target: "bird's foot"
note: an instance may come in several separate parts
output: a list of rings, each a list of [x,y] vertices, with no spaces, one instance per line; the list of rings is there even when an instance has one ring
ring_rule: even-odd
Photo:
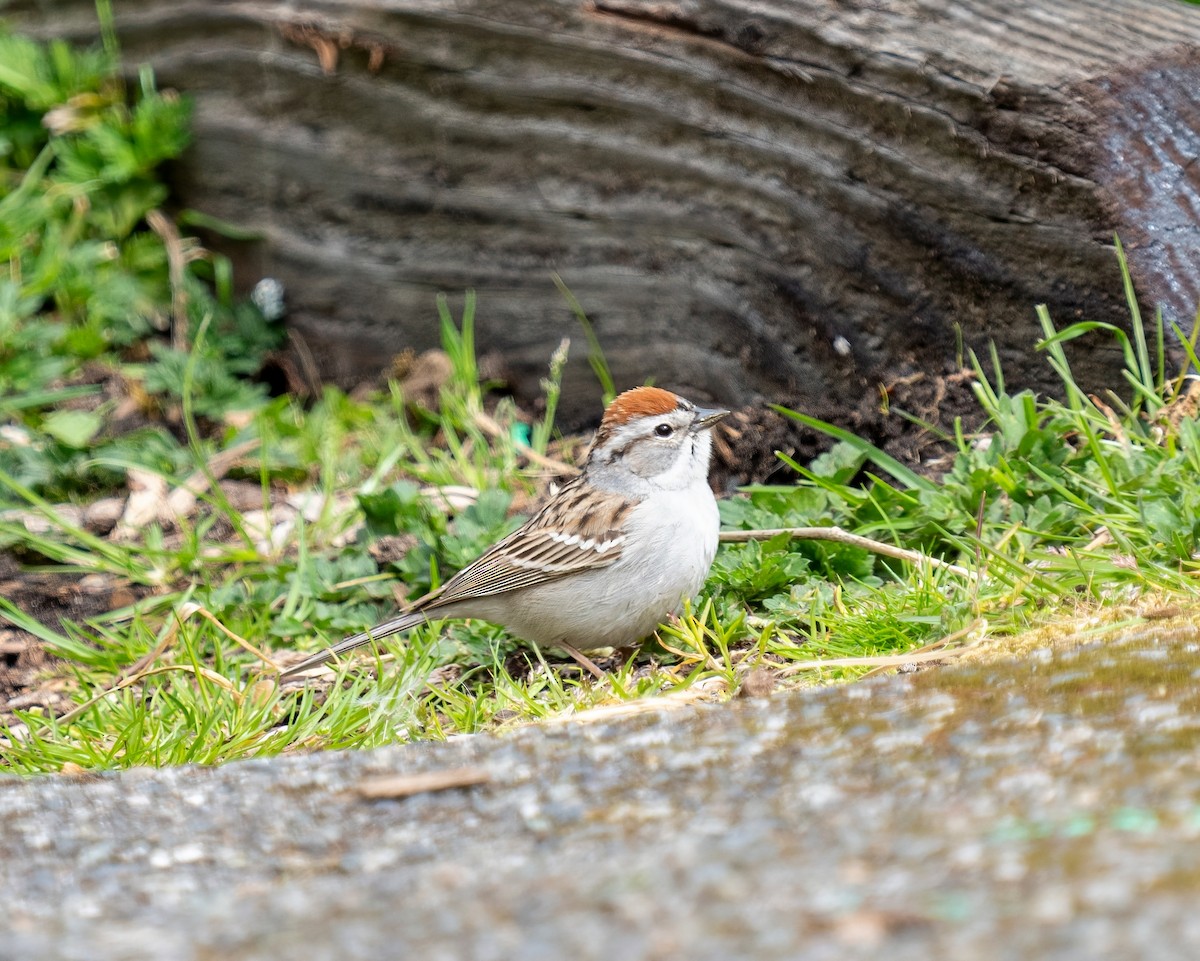
[[[603,680],[606,676],[602,670],[589,658],[581,651],[566,642],[559,642],[557,646],[561,647],[565,651],[582,667],[588,671],[598,679]]]

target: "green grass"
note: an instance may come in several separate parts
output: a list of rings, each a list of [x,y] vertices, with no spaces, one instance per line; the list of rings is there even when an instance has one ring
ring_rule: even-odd
[[[4,489],[50,520],[51,533],[33,536],[13,520],[0,524],[7,545],[79,570],[109,572],[160,591],[130,608],[56,630],[5,608],[3,615],[40,636],[65,660],[72,699],[82,708],[63,719],[17,711],[21,729],[5,732],[0,763],[18,772],[225,760],[317,747],[367,746],[468,733],[661,695],[735,692],[748,669],[765,664],[799,684],[853,678],[870,665],[807,670],[815,659],[867,658],[914,650],[945,636],[1017,631],[1079,608],[1124,605],[1140,596],[1191,593],[1196,569],[1196,426],[1189,418],[1172,427],[1158,416],[1179,380],[1161,383],[1160,367],[1133,342],[1126,399],[1103,406],[1074,387],[1062,345],[1074,335],[1115,334],[1073,327],[1057,334],[1043,313],[1047,336],[1040,347],[1063,378],[1064,403],[977,380],[987,427],[971,436],[958,430],[953,465],[939,482],[912,474],[864,442],[848,437],[809,467],[798,485],[751,487],[721,505],[727,530],[833,525],[967,567],[974,576],[892,559],[855,546],[786,536],[722,547],[702,598],[634,657],[599,682],[478,622],[428,625],[343,668],[332,685],[279,689],[270,662],[280,651],[318,649],[392,611],[394,577],[414,596],[439,582],[512,527],[508,501],[533,487],[515,432],[481,433],[471,418],[486,402],[468,349],[459,350],[437,414],[407,409],[395,391],[358,403],[332,390],[309,410],[287,400],[263,408],[247,431],[261,434],[258,463],[264,487],[285,476],[297,490],[354,494],[344,511],[320,511],[277,548],[257,547],[244,515],[216,499],[172,547],[153,525],[141,542],[120,545],[71,528],[39,495],[4,478]],[[408,534],[417,546],[393,561],[378,565],[367,549],[379,536]],[[480,490],[473,505],[448,517],[435,492],[450,483]],[[462,325],[445,328],[449,348],[471,343],[470,307]],[[195,437],[195,460],[211,456],[215,442]],[[364,522],[349,544],[335,545],[351,523]],[[497,419],[511,428],[517,412],[500,408]]]
[[[520,522],[513,510],[542,486],[545,454],[558,456],[553,419],[568,345],[547,358],[544,417],[533,422],[479,381],[474,346],[477,304],[468,295],[461,317],[431,303],[452,370],[432,410],[409,404],[395,384],[361,400],[329,388],[313,402],[271,397],[247,379],[278,335],[260,313],[228,296],[228,266],[162,226],[157,168],[186,144],[187,101],[157,90],[149,73],[132,92],[114,80],[115,46],[87,54],[0,37],[0,301],[0,545],[34,569],[89,573],[141,588],[129,606],[81,622],[42,623],[0,598],[0,617],[39,637],[61,660],[54,670],[73,707],[66,711],[14,710],[0,732],[0,771],[23,773],[229,760],[292,751],[437,739],[648,700],[731,696],[754,668],[768,667],[790,685],[851,680],[871,668],[870,659],[1025,629],[1079,610],[1119,609],[1142,598],[1194,593],[1200,488],[1196,421],[1168,407],[1191,383],[1166,368],[1164,344],[1178,339],[1197,370],[1192,344],[1157,318],[1145,323],[1127,283],[1132,334],[1092,323],[1056,330],[1043,309],[1041,355],[1062,381],[1061,401],[1009,389],[993,357],[991,379],[976,365],[980,429],[956,424],[946,437],[953,460],[937,481],[914,473],[864,441],[792,410],[780,412],[831,434],[837,445],[810,465],[795,464],[798,484],[750,487],[720,505],[726,531],[837,527],[913,552],[902,561],[853,543],[780,535],[721,548],[702,596],[635,656],[616,663],[601,681],[480,622],[427,625],[341,666],[331,681],[280,688],[274,665],[292,651],[315,651],[390,614],[399,591],[411,598],[435,586]],[[191,478],[205,478],[199,508],[174,524],[151,520],[125,539],[88,533],[67,508],[116,492],[139,470],[176,492]],[[1125,379],[1102,398],[1086,395],[1071,374],[1066,350],[1079,337],[1115,337],[1125,357]],[[262,503],[241,511],[224,495],[210,466],[238,450],[228,476],[258,485]],[[582,306],[562,288],[584,327],[600,405],[614,386]],[[123,400],[136,400],[142,417],[133,428],[116,421]],[[72,102],[53,133],[42,118]],[[381,539],[409,549],[372,555]],[[446,509],[453,488],[470,503]],[[181,273],[171,255],[191,251]],[[288,496],[306,509],[284,514]]]
[[[266,400],[265,389],[246,380],[281,336],[252,305],[232,302],[229,264],[179,233],[161,209],[168,195],[159,175],[163,164],[179,156],[189,141],[190,103],[171,91],[158,91],[150,71],[142,71],[137,89],[127,90],[116,71],[115,42],[93,51],[73,51],[63,43],[39,44],[4,32],[0,25],[0,263],[6,266],[0,274],[0,421],[8,428],[0,450],[0,468],[20,483],[58,500],[122,485],[129,464],[165,471],[181,470],[192,456],[180,441],[183,374],[189,371],[194,414],[217,422],[237,411],[258,409]],[[117,430],[113,420],[122,399],[127,402]],[[212,335],[200,342],[195,331],[207,324]]]

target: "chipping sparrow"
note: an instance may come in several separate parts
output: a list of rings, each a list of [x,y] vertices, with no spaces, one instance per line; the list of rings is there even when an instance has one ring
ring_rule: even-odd
[[[414,602],[408,611],[363,633],[356,634],[282,672],[282,678],[303,672],[351,649],[440,617],[479,618],[500,624],[519,637],[540,646],[561,647],[590,667],[577,649],[606,647],[640,640],[702,587],[718,546],[718,509],[707,479],[712,442],[711,428],[730,412],[720,409],[705,409],[661,388],[639,387],[620,394],[607,409],[580,474],[558,490],[537,514],[437,589]]]

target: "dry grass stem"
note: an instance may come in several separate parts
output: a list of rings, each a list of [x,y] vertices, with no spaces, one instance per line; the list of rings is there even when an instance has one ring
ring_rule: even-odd
[[[545,468],[557,474],[574,476],[580,473],[580,468],[552,458],[538,452],[528,445],[513,438],[514,445],[522,456],[532,463]],[[476,425],[486,434],[494,439],[506,436],[504,429],[489,415],[479,410],[473,415]]]
[[[866,667],[885,668],[902,666],[908,664],[951,659],[966,653],[971,648],[965,647],[951,650],[936,650],[899,655],[868,657],[854,657],[817,660],[794,664],[779,671],[780,676],[790,676],[801,671],[827,668]]]
[[[944,657],[957,656],[976,647],[974,642],[948,653],[946,648],[964,638],[974,636],[974,641],[980,641],[986,631],[986,621],[979,619],[966,627],[943,637],[905,655],[910,658],[909,663],[918,663],[916,659],[927,660],[930,653],[939,653]],[[895,665],[879,665],[862,675],[860,681],[885,672]]]
[[[126,678],[56,719],[57,724],[68,724],[76,719],[93,706],[109,696],[152,676],[177,671],[191,674],[205,679],[227,691],[237,702],[241,703],[242,695],[232,682],[214,671],[207,668],[190,665],[163,665],[139,673]],[[43,728],[42,735],[49,733],[50,727]]]
[[[193,606],[183,612],[184,619],[195,614],[207,620],[231,640],[254,656],[273,670],[279,672],[282,668],[275,660],[248,641],[228,628],[214,615],[206,609],[197,606]]]

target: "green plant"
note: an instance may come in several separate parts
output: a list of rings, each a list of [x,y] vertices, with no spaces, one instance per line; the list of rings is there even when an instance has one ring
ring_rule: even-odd
[[[73,705],[68,710],[0,709],[0,770],[22,772],[195,762],[450,736],[654,697],[682,700],[728,696],[751,669],[766,668],[795,684],[857,677],[879,656],[909,656],[926,645],[1022,628],[1077,608],[1114,608],[1146,594],[1191,595],[1197,570],[1199,431],[1187,409],[1195,343],[1161,321],[1144,323],[1125,272],[1131,328],[1085,323],[1057,331],[1043,308],[1041,350],[1062,382],[1061,401],[1009,389],[993,356],[991,381],[975,359],[981,426],[956,423],[948,435],[954,460],[939,479],[919,475],[855,435],[792,410],[782,413],[835,438],[833,450],[797,470],[800,484],[750,487],[720,505],[726,531],[784,531],[720,549],[703,595],[638,652],[611,657],[600,680],[479,622],[424,625],[312,686],[278,688],[274,670],[294,650],[315,650],[374,623],[404,600],[434,587],[518,522],[512,507],[537,493],[531,465],[545,462],[565,363],[566,345],[550,360],[543,419],[534,423],[480,382],[474,342],[476,300],[469,294],[457,321],[443,298],[436,309],[451,372],[427,410],[396,386],[362,399],[329,388],[311,402],[266,396],[246,379],[278,335],[253,308],[229,301],[228,265],[182,238],[160,210],[159,164],[186,143],[187,101],[159,91],[145,72],[132,98],[114,76],[116,45],[109,31],[103,51],[82,52],[0,36],[0,374],[0,508],[0,543],[28,564],[126,585],[133,598],[116,610],[82,620],[39,621],[12,599],[0,597],[0,617],[34,636],[60,659],[54,681]],[[196,510],[153,519],[121,538],[94,534],[61,501],[123,486],[135,467],[176,493],[195,485]],[[1066,348],[1080,337],[1113,337],[1126,361],[1122,389],[1092,398],[1074,382]],[[583,308],[558,281],[588,338],[593,369],[606,394],[615,387]],[[253,488],[255,506],[235,508],[211,465],[220,459]],[[1169,377],[1164,343],[1177,337],[1190,363]],[[137,426],[119,426],[115,413],[133,405]],[[854,538],[816,539],[813,531],[853,531]],[[908,551],[884,553],[861,535]]]
[[[553,277],[554,282],[580,324],[588,343],[588,355],[589,363],[600,385],[602,406],[610,404],[617,394],[615,383],[595,329],[579,301],[559,275],[555,273]]]
[[[159,174],[163,162],[178,157],[189,141],[190,103],[173,92],[157,90],[152,73],[144,69],[131,98],[118,73],[115,42],[107,30],[105,49],[78,51],[57,40],[44,44],[0,32],[0,262],[6,267],[0,276],[0,423],[9,427],[0,445],[0,467],[20,482],[56,498],[95,490],[118,482],[106,463],[137,463],[156,470],[177,468],[187,459],[174,441],[170,412],[181,402],[181,375],[190,355],[199,353],[195,376],[201,388],[192,394],[198,412],[217,421],[229,411],[258,407],[265,392],[246,380],[279,337],[255,309],[214,293],[206,278],[226,276],[229,265],[180,235],[160,209],[168,194]],[[136,409],[144,424],[117,428],[109,415],[118,407]],[[215,335],[198,348],[192,334],[208,318]],[[142,352],[147,359],[129,364],[130,355]]]

